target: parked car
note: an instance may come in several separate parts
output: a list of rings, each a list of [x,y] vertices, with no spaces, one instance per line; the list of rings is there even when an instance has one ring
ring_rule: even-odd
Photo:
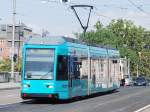
[[[121,86],[132,86],[133,84],[133,80],[131,76],[129,75],[124,75],[124,77],[121,81]]]
[[[150,83],[150,79],[147,79],[148,85],[149,87]]]
[[[133,81],[131,77],[127,78],[125,78],[125,85],[128,86],[132,86],[133,85]]]
[[[147,86],[148,84],[148,82],[145,77],[139,77],[135,79],[134,84],[136,86]]]

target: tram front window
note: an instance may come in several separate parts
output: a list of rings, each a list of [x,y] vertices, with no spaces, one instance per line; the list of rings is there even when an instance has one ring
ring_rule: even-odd
[[[36,79],[40,80],[41,78],[41,80],[44,79],[48,79],[52,80],[54,77],[54,49],[27,49],[26,52],[25,70],[25,79]]]

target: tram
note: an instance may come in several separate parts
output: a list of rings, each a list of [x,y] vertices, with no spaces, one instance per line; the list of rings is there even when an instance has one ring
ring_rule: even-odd
[[[119,52],[118,50],[111,48],[104,47],[100,46],[90,46],[82,42],[80,42],[75,39],[68,38],[64,37],[32,37],[23,45],[22,52],[22,70],[21,93],[21,97],[24,99],[48,98],[65,99],[70,99],[74,97],[81,96],[85,96],[100,92],[104,92],[116,90],[120,87],[120,81],[119,79],[120,75]]]

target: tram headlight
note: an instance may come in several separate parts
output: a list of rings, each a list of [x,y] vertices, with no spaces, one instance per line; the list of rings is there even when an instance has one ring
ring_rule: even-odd
[[[25,88],[29,88],[31,86],[28,84],[24,84],[23,87]]]
[[[50,89],[54,88],[53,85],[47,85],[47,88],[51,88]]]

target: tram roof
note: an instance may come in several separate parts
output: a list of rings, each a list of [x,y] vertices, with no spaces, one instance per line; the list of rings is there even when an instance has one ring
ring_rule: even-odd
[[[25,41],[25,44],[34,44],[39,45],[37,44],[42,45],[57,45],[64,44],[66,42],[64,38],[60,36],[58,37],[59,36],[47,37],[38,37],[40,36],[33,37],[32,36],[28,37]]]
[[[34,37],[31,36],[29,37],[25,40],[25,44],[41,45],[59,45],[63,44],[67,42],[79,44],[85,45],[89,45],[87,43],[80,41],[77,39],[67,37],[63,36],[56,36],[42,37],[40,36]],[[96,47],[109,49],[114,50],[115,50],[117,49],[107,46],[98,45],[94,44],[90,44],[90,46]]]

